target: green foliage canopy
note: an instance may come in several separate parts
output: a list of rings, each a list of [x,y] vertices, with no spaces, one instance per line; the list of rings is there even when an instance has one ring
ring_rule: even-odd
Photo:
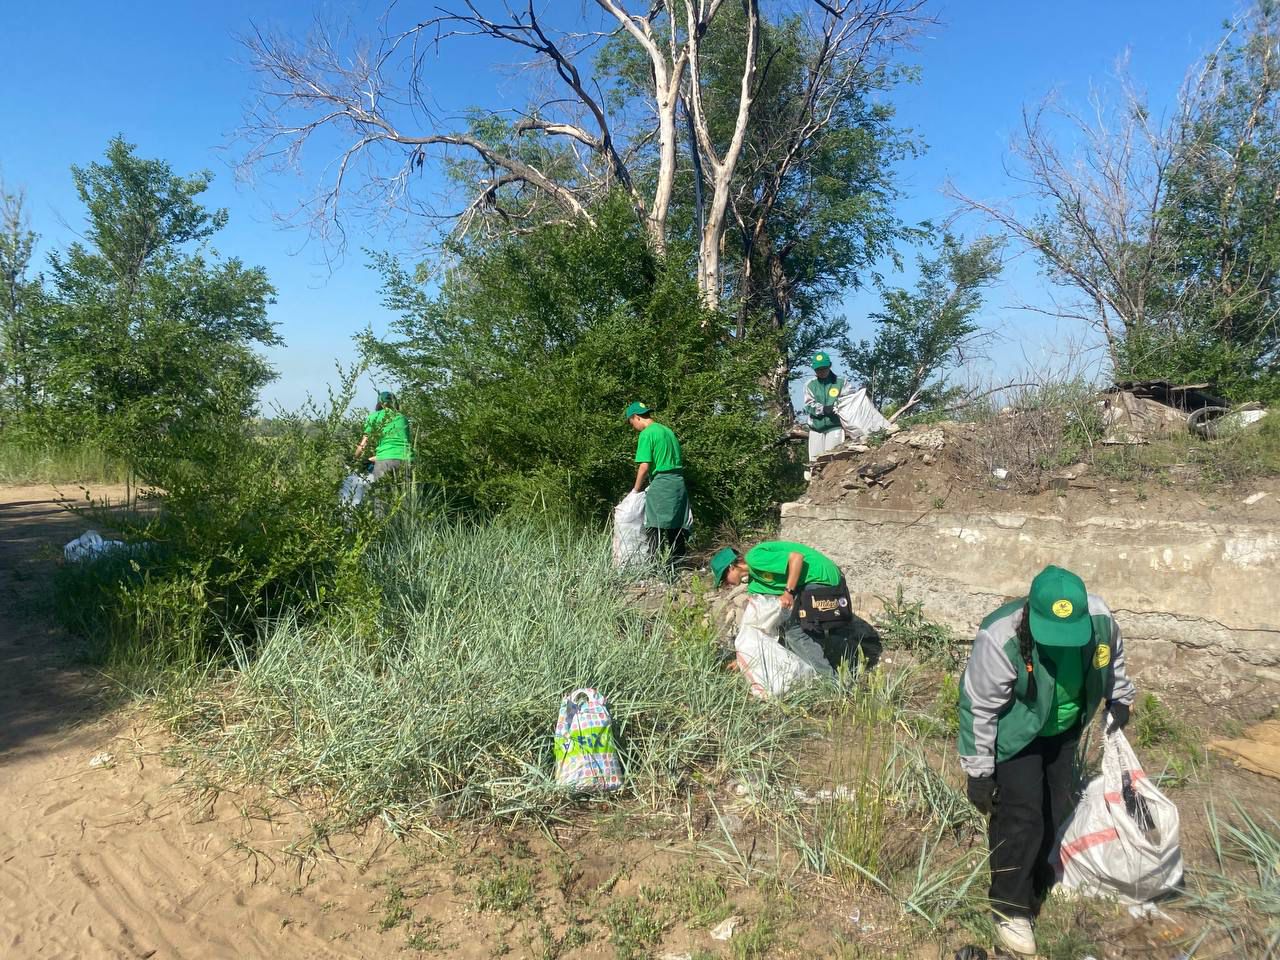
[[[885,289],[883,310],[871,315],[877,326],[876,338],[853,345],[845,354],[852,376],[866,383],[870,398],[880,407],[930,409],[946,402],[957,392],[947,386],[945,375],[960,360],[963,349],[982,337],[976,317],[983,304],[985,290],[998,276],[1002,267],[1000,256],[1001,241],[987,236],[967,244],[947,233],[936,257],[919,257],[920,277],[915,290]]]
[[[770,343],[743,342],[728,334],[725,319],[702,308],[696,286],[681,263],[656,256],[626,199],[615,196],[596,211],[596,226],[551,224],[491,248],[483,255],[465,254],[436,293],[386,256],[380,259],[389,305],[401,315],[387,340],[363,337],[366,358],[404,385],[399,394],[415,425],[415,460],[418,476],[485,510],[541,506],[582,518],[599,517],[626,492],[634,475],[635,434],[621,419],[626,402],[641,398],[680,436],[696,515],[703,530],[727,520],[745,523],[757,520],[776,495],[787,466],[779,422],[762,416],[763,382],[770,365]]]
[[[209,211],[197,199],[207,190],[211,175],[177,176],[164,161],[137,158],[133,146],[118,138],[109,143],[104,162],[71,168],[77,191],[86,209],[85,241],[51,256],[52,285],[45,415],[79,435],[96,428],[107,440],[165,431],[178,417],[195,415],[234,392],[245,415],[254,406],[258,390],[276,375],[254,348],[280,343],[266,312],[275,294],[262,268],[247,267],[237,258],[221,259],[207,244],[227,221],[225,210]]]

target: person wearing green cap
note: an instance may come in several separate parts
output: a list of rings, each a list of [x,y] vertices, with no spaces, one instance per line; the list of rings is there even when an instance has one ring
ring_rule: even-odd
[[[809,440],[808,459],[811,464],[822,454],[834,448],[844,440],[844,432],[841,422],[834,409],[835,404],[845,387],[845,380],[833,374],[830,354],[820,351],[814,355],[812,363],[815,375],[806,385],[804,408],[809,417]]]
[[[1033,579],[1028,596],[1006,602],[981,622],[962,678],[959,702],[959,749],[961,766],[968,776],[968,797],[989,819],[991,879],[990,896],[1000,942],[1009,951],[1034,956],[1036,947],[1032,921],[1055,879],[1050,859],[1057,837],[1073,809],[1073,769],[1079,738],[1100,704],[1106,703],[1110,730],[1125,726],[1137,691],[1126,674],[1121,632],[1111,611],[1098,596],[1088,593],[1079,575],[1049,565]]]
[[[835,669],[843,660],[856,668],[860,654],[869,666],[875,666],[881,651],[880,639],[874,628],[854,614],[845,579],[838,566],[821,552],[807,545],[788,541],[762,541],[742,555],[731,547],[723,548],[713,555],[710,564],[716,588],[746,583],[748,594],[777,596],[783,608],[791,612],[785,621],[782,637],[784,645],[793,647],[808,641],[818,641],[829,664]]]
[[[638,433],[635,461],[637,468],[633,491],[646,493],[644,523],[653,549],[664,554],[670,563],[680,562],[685,557],[687,534],[693,522],[683,472],[683,458],[679,440],[670,428],[654,420],[649,405],[634,400],[625,410],[625,419]]]
[[[404,469],[412,462],[408,419],[399,411],[395,395],[389,391],[380,391],[375,408],[366,418],[363,428],[363,436],[355,452],[357,459],[361,458],[371,443],[373,447],[371,479],[375,481],[388,473]]]

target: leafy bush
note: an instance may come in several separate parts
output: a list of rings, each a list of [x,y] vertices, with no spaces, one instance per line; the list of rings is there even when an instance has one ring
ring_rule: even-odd
[[[332,801],[336,815],[359,820],[380,814],[405,824],[429,815],[514,814],[551,811],[568,801],[552,780],[553,727],[562,696],[579,686],[593,686],[609,699],[628,789],[645,798],[660,799],[687,790],[696,771],[715,776],[754,770],[759,776],[785,764],[784,743],[795,734],[793,722],[748,696],[740,678],[723,670],[712,641],[673,632],[663,617],[651,622],[634,610],[611,568],[607,538],[560,525],[511,518],[483,524],[405,509],[367,556],[368,577],[383,590],[382,609],[308,625],[291,619],[266,626],[253,654],[239,657],[240,674],[225,691],[207,689],[176,704],[197,753],[211,759],[233,779],[297,790],[317,790]]]
[[[95,640],[99,657],[120,667],[197,666],[218,653],[226,636],[256,632],[261,621],[284,615],[312,618],[339,610],[363,620],[376,610],[381,598],[362,559],[384,521],[378,510],[362,510],[351,516],[338,504],[337,491],[345,468],[339,451],[354,447],[353,428],[335,411],[312,418],[293,417],[279,437],[255,439],[233,395],[231,409],[186,419],[150,434],[135,430],[130,436],[128,457],[139,479],[149,487],[138,511],[124,515],[89,511],[97,526],[118,529],[126,541],[147,546],[98,561],[68,565],[58,575],[58,606],[69,625]]]
[[[381,262],[389,304],[402,314],[388,341],[364,337],[366,357],[404,385],[400,396],[416,426],[415,446],[421,473],[464,502],[486,510],[533,509],[583,518],[601,518],[631,485],[636,435],[621,418],[629,400],[649,403],[681,440],[699,530],[712,530],[725,519],[749,525],[779,496],[787,463],[780,423],[764,416],[764,384],[777,352],[767,340],[739,341],[729,334],[726,318],[706,311],[684,264],[655,256],[627,201],[602,203],[595,226],[549,226],[485,250],[466,253],[437,296],[426,293],[422,276],[412,276],[386,257]]]
[[[876,621],[885,649],[910,651],[926,661],[935,661],[953,666],[958,665],[960,654],[953,631],[946,625],[931,620],[925,615],[923,601],[907,601],[900,585],[893,598],[880,598],[884,606]]]

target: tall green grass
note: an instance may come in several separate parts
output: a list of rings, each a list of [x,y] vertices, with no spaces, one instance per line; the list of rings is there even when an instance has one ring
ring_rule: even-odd
[[[546,815],[568,802],[553,780],[553,729],[562,696],[579,686],[593,686],[609,698],[628,794],[657,802],[688,789],[695,778],[729,776],[749,769],[774,773],[789,761],[784,747],[795,721],[746,695],[740,678],[725,671],[707,637],[676,631],[665,614],[648,620],[628,605],[604,536],[518,520],[484,524],[405,511],[366,559],[382,594],[374,630],[339,613],[309,626],[287,618],[265,628],[255,644],[234,640],[237,669],[226,682],[171,701],[174,718],[193,750],[234,780],[320,794],[347,820],[381,817],[404,826],[431,815]]]
[[[111,459],[99,448],[91,444],[50,445],[0,438],[0,484],[31,484],[85,482],[121,484],[126,481],[126,470],[123,464]]]
[[[1228,956],[1273,957],[1280,955],[1280,821],[1267,813],[1247,811],[1236,801],[1232,814],[1224,818],[1211,805],[1205,810],[1214,862],[1208,869],[1191,869],[1182,902],[1205,917],[1210,924],[1186,955],[1190,957]],[[1232,946],[1223,952],[1228,941]]]

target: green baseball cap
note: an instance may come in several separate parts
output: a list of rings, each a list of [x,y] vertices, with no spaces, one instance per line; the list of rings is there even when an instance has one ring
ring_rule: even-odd
[[[731,547],[724,547],[715,553],[711,559],[710,566],[713,573],[714,581],[716,587],[722,586],[727,570],[738,559],[738,552]]]
[[[651,409],[648,405],[638,401],[632,401],[627,407],[624,414],[624,420],[629,420],[632,416],[639,415],[646,415],[650,413]]]
[[[383,403],[387,403],[392,401],[394,397],[393,392],[386,390],[378,392],[378,402]]]
[[[1093,626],[1089,611],[1088,595],[1084,584],[1080,577],[1070,571],[1051,565],[1040,572],[1032,582],[1029,598],[1031,633],[1037,642],[1046,646],[1065,647],[1082,647],[1090,642]]]
[[[819,352],[814,355],[812,362],[812,366],[815,370],[832,367],[832,363],[829,354],[823,352]]]

